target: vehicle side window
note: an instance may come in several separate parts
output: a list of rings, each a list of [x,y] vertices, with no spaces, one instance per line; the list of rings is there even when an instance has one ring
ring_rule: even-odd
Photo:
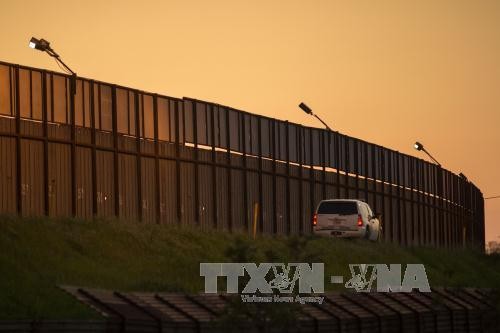
[[[368,213],[366,207],[366,205],[365,204],[361,204],[359,205],[360,209],[360,213],[365,217],[369,216],[366,214]]]

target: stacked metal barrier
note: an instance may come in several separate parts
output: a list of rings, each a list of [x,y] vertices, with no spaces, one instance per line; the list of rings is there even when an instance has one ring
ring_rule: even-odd
[[[484,246],[484,201],[481,191],[469,181],[426,161],[345,135],[253,114],[217,104],[187,98],[178,99],[78,77],[75,96],[70,93],[69,77],[53,72],[0,62],[0,212],[30,216],[34,215],[92,217],[112,217],[156,223],[198,224],[202,227],[233,231],[251,230],[251,220],[254,203],[259,203],[258,232],[275,234],[302,234],[311,232],[311,214],[320,200],[326,198],[363,198],[383,217],[385,240],[405,245],[427,245],[439,247]]]

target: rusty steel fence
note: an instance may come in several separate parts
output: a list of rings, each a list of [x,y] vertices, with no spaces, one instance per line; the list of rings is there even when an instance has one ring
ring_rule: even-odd
[[[254,203],[259,203],[258,232],[272,234],[306,234],[312,231],[311,217],[317,203],[323,198],[360,198],[368,202],[375,211],[383,215],[384,240],[405,245],[426,245],[442,247],[472,246],[484,248],[484,203],[482,193],[474,184],[438,166],[408,155],[335,132],[309,127],[245,112],[221,105],[188,98],[179,99],[77,77],[75,95],[70,92],[70,76],[44,70],[0,62],[0,212],[31,216],[116,217],[153,223],[195,224],[205,228],[248,232],[252,227],[252,211]]]

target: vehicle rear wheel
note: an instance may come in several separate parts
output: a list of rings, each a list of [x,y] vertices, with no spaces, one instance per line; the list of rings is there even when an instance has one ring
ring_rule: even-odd
[[[370,229],[368,225],[367,225],[365,230],[365,234],[364,238],[368,240],[370,236]]]

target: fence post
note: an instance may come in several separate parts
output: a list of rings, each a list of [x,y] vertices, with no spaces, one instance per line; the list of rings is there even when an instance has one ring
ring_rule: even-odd
[[[180,149],[181,145],[180,138],[180,133],[181,125],[179,115],[179,106],[180,102],[176,100],[175,105],[175,122],[177,127],[175,137],[175,152],[176,174],[176,191],[177,201],[176,199],[177,207],[177,212],[178,224],[182,224],[182,212],[181,191],[180,168]],[[181,127],[184,128],[184,126]],[[184,121],[184,116],[183,119]],[[183,134],[184,136],[184,131]]]
[[[242,129],[242,136],[243,140],[239,140],[242,144],[242,148],[243,156],[242,154],[243,172],[243,183],[244,189],[243,187],[244,215],[244,224],[245,232],[248,232],[249,224],[248,217],[249,213],[248,204],[248,178],[247,173],[248,169],[247,164],[247,152],[246,141],[247,143],[246,122],[247,118],[245,113],[238,113],[241,117]]]
[[[44,137],[43,142],[44,147],[43,149],[44,153],[43,167],[44,189],[44,193],[45,215],[48,216],[49,214],[49,177],[48,170],[49,166],[48,147],[48,129],[47,96],[47,80],[46,76],[49,75],[45,73],[41,73],[42,77],[42,132]]]
[[[276,158],[277,150],[279,153],[279,146],[276,150],[276,141],[279,145],[279,140],[277,140],[277,135],[279,139],[279,128],[276,121],[274,119],[270,122],[272,130],[271,131],[272,135],[271,139],[272,163],[272,180],[273,202],[273,222],[272,220],[273,226],[273,234],[277,234],[278,215],[277,208],[277,186],[276,163]]]
[[[161,223],[161,219],[162,211],[161,207],[160,184],[159,147],[159,128],[158,105],[158,95],[154,94],[153,98],[154,130],[154,142],[155,148],[154,146],[155,170],[155,195],[156,207],[155,205],[156,213],[156,223],[159,224]],[[163,124],[164,126],[167,124]]]
[[[75,105],[76,83],[76,74],[72,74],[70,78],[70,110],[71,142],[71,149],[70,154],[71,164],[71,201],[72,207],[71,209],[73,218],[76,216],[77,195],[76,172],[76,136]],[[65,80],[66,85],[68,80]]]
[[[144,135],[144,117],[143,119],[144,112],[143,97],[141,93],[135,92],[136,131],[137,132],[136,141],[136,161],[137,181],[137,185],[138,211],[138,215],[139,221],[143,221],[143,209],[142,186],[142,165],[141,142],[141,136]]]
[[[15,103],[15,120],[16,142],[16,176],[17,184],[16,188],[17,206],[17,212],[21,217],[23,208],[22,201],[23,196],[22,193],[22,185],[21,163],[22,165],[21,156],[21,144],[20,121],[20,104],[19,81],[19,67],[15,65],[14,69],[15,91],[14,99]],[[45,180],[47,181],[47,177]]]
[[[264,228],[263,224],[264,222],[264,217],[263,213],[264,209],[263,204],[263,182],[262,171],[263,167],[262,156],[262,126],[261,117],[259,117],[258,120],[258,152],[259,156],[258,165],[259,189],[259,205],[261,208],[259,212],[260,215],[259,226],[260,231],[263,232]]]
[[[291,222],[292,218],[291,209],[290,198],[291,194],[290,175],[290,163],[289,130],[289,124],[286,120],[285,127],[285,137],[286,143],[285,141],[286,149],[286,213],[287,221],[285,221],[286,225],[286,234],[289,235],[291,234]]]
[[[114,175],[114,183],[115,201],[115,205],[114,209],[116,218],[120,216],[120,191],[119,180],[120,182],[119,173],[119,165],[118,142],[117,115],[117,109],[116,102],[117,104],[116,93],[116,87],[112,86],[112,119],[113,141],[113,159],[114,167],[113,165]]]

